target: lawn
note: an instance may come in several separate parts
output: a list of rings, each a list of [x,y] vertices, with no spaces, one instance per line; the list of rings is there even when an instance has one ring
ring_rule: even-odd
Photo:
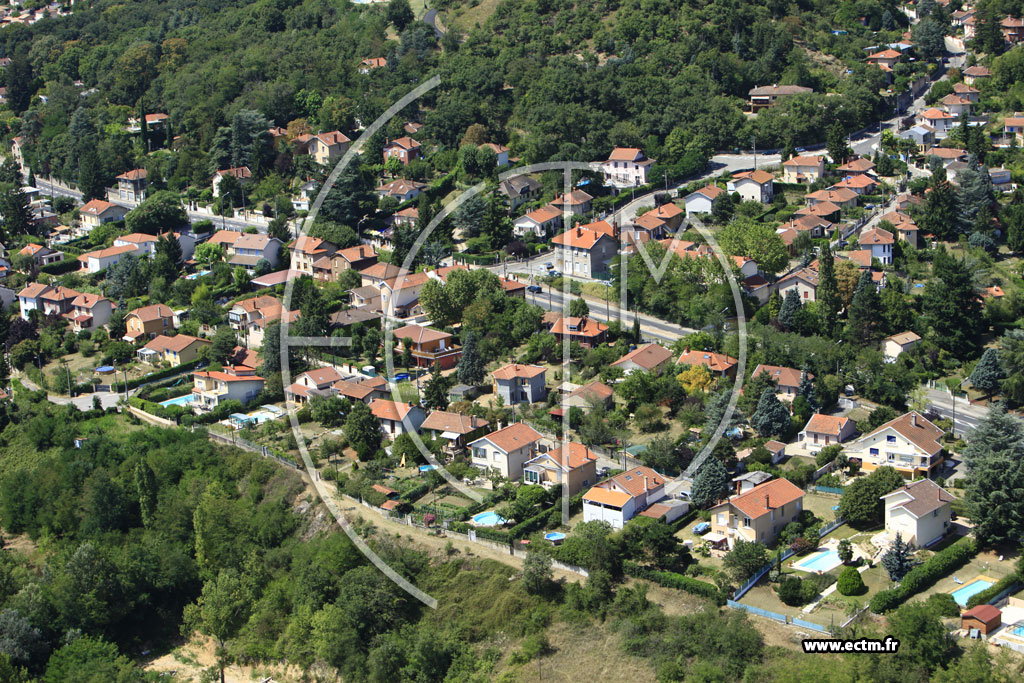
[[[840,497],[825,494],[811,493],[805,493],[803,497],[803,505],[804,509],[809,510],[817,517],[827,523],[833,521],[839,512],[831,509],[839,505]],[[838,532],[845,527],[845,525],[835,531],[832,535],[838,535]]]
[[[969,563],[953,572],[948,576],[941,579],[928,589],[912,597],[911,600],[925,600],[931,595],[937,593],[951,593],[979,576],[986,576],[996,580],[1001,579],[1014,571],[1014,567],[1017,557],[1004,555],[1001,562],[997,553],[992,551],[983,551],[974,557]],[[922,550],[916,555],[922,561],[933,554],[930,550]],[[954,576],[964,583],[960,585],[953,580]]]

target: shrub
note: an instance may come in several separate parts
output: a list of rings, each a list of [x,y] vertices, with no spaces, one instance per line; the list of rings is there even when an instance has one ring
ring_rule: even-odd
[[[947,593],[937,593],[930,596],[927,601],[928,606],[937,617],[956,617],[960,616],[961,612],[960,608],[951,594]]]
[[[674,572],[666,571],[658,571],[643,567],[631,560],[623,560],[623,572],[627,575],[648,580],[665,587],[681,590],[713,600],[721,606],[725,601],[721,592],[716,585]]]
[[[988,588],[970,597],[965,607],[969,609],[981,604],[987,603],[991,601],[1003,592],[1020,582],[1021,578],[1019,574],[1015,572],[998,581]]]
[[[841,595],[848,596],[861,595],[867,590],[860,573],[856,568],[848,566],[843,568],[839,576],[837,584],[837,590]]]
[[[798,555],[805,554],[817,547],[802,536],[798,536],[791,544],[790,547],[793,552]]]
[[[871,598],[870,607],[873,612],[880,614],[893,609],[915,594],[927,588],[943,577],[964,564],[977,553],[978,549],[975,540],[966,536],[936,554],[926,562],[910,570],[897,588],[879,592]]]
[[[791,606],[799,606],[805,604],[803,587],[803,583],[799,578],[790,576],[783,579],[778,585],[776,591],[779,598],[784,604]]]

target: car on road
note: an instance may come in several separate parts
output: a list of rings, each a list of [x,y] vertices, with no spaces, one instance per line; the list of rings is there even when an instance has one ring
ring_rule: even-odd
[[[542,290],[541,286],[537,285],[530,285],[526,288],[528,292],[534,293],[538,293],[542,292]]]
[[[807,151],[806,148],[802,147],[798,147],[794,150],[798,153],[803,153]]]
[[[548,275],[554,278],[558,278],[562,276],[562,272],[555,270],[551,270]]]
[[[865,205],[865,207],[866,209],[871,210],[877,207],[876,206],[876,205],[872,203],[869,203]]]
[[[554,266],[552,262],[546,262],[544,265],[546,269],[550,270],[554,269]]]

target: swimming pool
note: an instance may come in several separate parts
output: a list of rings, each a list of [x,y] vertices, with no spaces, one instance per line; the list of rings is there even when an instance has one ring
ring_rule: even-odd
[[[1024,637],[1024,626],[1017,626],[1012,629],[1011,633],[1015,635],[1020,637]]]
[[[192,402],[192,394],[190,393],[182,396],[169,399],[160,403],[164,407],[175,405],[182,406],[186,406]]]
[[[834,549],[829,549],[814,553],[792,566],[797,569],[804,571],[813,573],[820,572],[827,572],[843,563]]]
[[[988,588],[994,584],[994,581],[980,577],[950,593],[958,605],[962,607],[966,605],[969,599],[976,594]]]
[[[507,521],[494,511],[487,511],[473,516],[472,521],[476,524],[482,526],[495,526],[503,524]]]

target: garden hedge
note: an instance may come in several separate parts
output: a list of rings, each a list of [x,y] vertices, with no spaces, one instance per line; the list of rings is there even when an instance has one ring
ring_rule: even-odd
[[[624,560],[622,565],[624,573],[630,576],[648,580],[665,587],[681,590],[713,600],[720,606],[726,603],[725,597],[716,585],[674,572],[656,570],[641,566],[634,561]]]
[[[988,588],[970,597],[967,602],[966,608],[969,609],[981,604],[989,603],[1002,593],[1020,583],[1021,577],[1016,571],[1001,579]]]
[[[979,550],[973,538],[965,537],[958,540],[948,547],[936,553],[932,558],[910,570],[897,587],[893,589],[881,591],[873,596],[870,602],[871,611],[880,614],[894,609],[915,594],[926,589],[951,572],[967,563]]]
[[[196,360],[191,362],[181,364],[175,367],[167,368],[153,372],[139,378],[128,380],[127,387],[130,390],[142,385],[197,369],[203,361]],[[125,389],[125,382],[119,382],[115,381],[110,386],[112,392],[123,392]]]

